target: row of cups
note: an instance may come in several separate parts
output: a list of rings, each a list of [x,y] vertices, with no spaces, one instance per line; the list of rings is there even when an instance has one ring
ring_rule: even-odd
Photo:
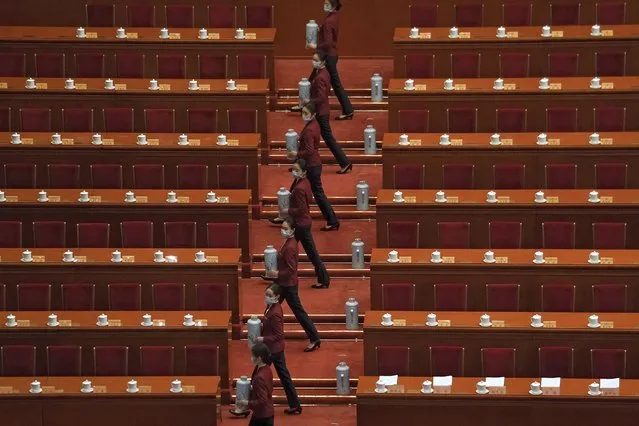
[[[48,202],[49,200],[48,193],[43,190],[38,192],[37,202]],[[171,203],[177,203],[178,201],[177,194],[173,191],[167,192],[167,197],[166,202]],[[219,202],[215,192],[211,191],[207,193],[206,202],[209,203],[214,203]],[[133,191],[126,192],[124,201],[126,202],[133,203],[137,201],[135,194]],[[90,202],[90,197],[88,191],[81,191],[79,195],[78,202]],[[0,190],[0,202],[6,202],[6,197],[4,191]]]
[[[98,133],[92,134],[92,145],[102,145],[103,143],[102,135]],[[11,136],[11,144],[18,145],[22,144],[22,139],[20,133],[13,133]],[[187,134],[181,134],[178,138],[178,145],[184,146],[189,145],[189,139]],[[62,144],[62,136],[58,133],[54,133],[51,137],[51,144],[56,145]],[[137,145],[147,145],[148,143],[147,137],[144,133],[137,136]],[[227,136],[222,134],[217,136],[217,145],[228,145]]]
[[[127,34],[124,28],[121,27],[116,29],[116,38],[122,39],[127,38]],[[85,29],[82,27],[76,28],[76,38],[86,38],[87,36]],[[162,39],[166,39],[170,38],[169,31],[167,28],[160,29],[159,38]],[[201,28],[198,33],[198,38],[203,39],[208,39],[208,30],[205,28]],[[235,39],[243,39],[246,37],[245,34],[244,29],[238,28],[236,30]]]
[[[501,26],[496,29],[496,38],[506,38],[508,35],[505,27]],[[591,28],[590,36],[601,36],[602,34],[600,25],[595,24]],[[460,37],[459,29],[456,27],[451,27],[449,30],[449,38],[456,39]],[[541,36],[544,37],[552,37],[552,31],[550,26],[547,25],[542,27]],[[409,38],[420,38],[420,31],[418,27],[414,27],[410,29]]]
[[[40,382],[37,379],[31,382],[29,392],[33,394],[39,394],[43,392]],[[181,381],[178,379],[176,379],[171,382],[171,385],[169,391],[173,393],[181,393],[183,390]],[[80,391],[83,393],[90,393],[94,392],[93,385],[91,381],[87,379],[82,382]],[[139,392],[138,384],[136,380],[133,379],[127,382],[127,393],[135,393]]]
[[[115,90],[116,87],[114,81],[109,78],[105,80],[104,88],[108,90]],[[26,89],[33,89],[37,87],[36,82],[34,78],[27,78],[25,85]],[[75,82],[72,78],[65,79],[65,89],[72,90],[76,88]],[[199,85],[197,80],[191,79],[188,84],[188,89],[193,91],[194,90],[199,90]],[[155,79],[150,80],[148,90],[159,90],[160,88],[158,81]],[[236,90],[237,88],[236,82],[230,78],[227,82],[226,90]]]
[[[177,256],[164,256],[164,252],[158,249],[153,255],[153,261],[157,263],[165,263],[163,262],[173,263],[177,262]],[[66,250],[62,256],[62,262],[76,262],[76,259],[71,250]],[[33,262],[33,253],[29,250],[24,250],[22,253],[22,257],[21,261],[26,263]],[[201,250],[195,253],[195,263],[207,263],[206,254]],[[122,254],[119,250],[115,250],[111,255],[111,262],[118,263],[123,262]]]
[[[496,263],[495,253],[491,250],[484,252],[483,263]],[[438,250],[436,250],[431,253],[430,263],[443,263],[442,253]],[[597,264],[601,263],[600,255],[598,251],[593,251],[589,254],[588,263],[593,264]],[[388,254],[387,262],[392,263],[399,263],[399,254],[397,250],[391,250]],[[544,253],[540,251],[536,251],[534,254],[533,263],[540,264],[545,263]]]
[[[599,315],[593,314],[588,317],[587,327],[592,328],[600,328],[601,324],[599,320]],[[541,315],[537,314],[531,315],[531,321],[530,326],[536,328],[540,328],[544,327]],[[482,314],[480,318],[479,326],[484,327],[492,327],[493,323],[489,314]],[[436,313],[429,313],[425,324],[426,326],[435,327],[439,325]],[[386,313],[382,315],[381,324],[385,326],[393,326],[392,314]]]
[[[550,81],[548,77],[544,77],[539,80],[539,84],[538,88],[542,90],[546,90],[550,88]],[[591,79],[589,88],[594,89],[598,89],[602,88],[601,79],[596,76]],[[500,78],[496,78],[494,82],[493,87],[494,90],[504,90],[505,86],[504,83],[504,79]],[[404,86],[404,90],[412,91],[416,88],[414,79],[406,79]],[[444,90],[454,90],[454,79],[449,78],[444,81]]]
[[[592,133],[589,137],[589,144],[594,145],[601,145],[601,140],[599,133]],[[491,145],[502,145],[501,134],[496,133],[491,135],[489,143]],[[449,134],[442,134],[440,137],[439,144],[445,146],[452,145],[451,139]],[[542,133],[537,136],[537,145],[548,145],[548,134]],[[399,138],[399,145],[405,146],[410,144],[409,135],[405,134],[401,134]]]
[[[192,326],[201,325],[201,322],[195,321],[193,315],[189,314],[185,314],[182,325],[189,327]],[[57,327],[60,323],[56,314],[53,313],[48,316],[47,323],[48,327]],[[6,319],[5,326],[10,327],[15,327],[18,325],[16,317],[14,314],[7,314]],[[98,317],[96,324],[98,326],[104,327],[109,325],[107,314],[101,313]],[[142,317],[141,325],[148,327],[154,325],[152,317],[150,314],[144,314]]]
[[[591,203],[599,203],[601,200],[599,196],[599,192],[595,190],[589,192],[588,199],[587,201]],[[445,192],[441,190],[436,192],[434,201],[438,203],[445,203],[449,200],[447,200]],[[498,203],[497,193],[494,191],[488,191],[486,197],[486,203]],[[543,191],[539,191],[535,193],[534,203],[546,203],[545,193]],[[396,191],[393,196],[393,202],[398,203],[404,203],[405,201],[402,191]]]

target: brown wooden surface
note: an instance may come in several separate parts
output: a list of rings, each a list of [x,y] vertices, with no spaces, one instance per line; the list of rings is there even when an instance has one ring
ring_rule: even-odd
[[[415,79],[415,85],[426,85],[426,90],[404,91],[405,79],[391,79],[389,83],[389,132],[399,132],[398,111],[405,109],[429,109],[430,132],[447,132],[447,118],[446,109],[451,108],[478,108],[477,132],[494,132],[496,128],[496,108],[524,108],[528,110],[527,126],[529,131],[546,131],[546,107],[569,107],[578,109],[578,131],[594,131],[593,108],[613,105],[627,108],[627,117],[639,116],[639,107],[634,100],[639,89],[639,80],[634,77],[601,77],[602,87],[607,83],[613,83],[612,89],[589,89],[591,77],[558,77],[549,79],[550,85],[561,84],[561,89],[539,90],[539,78],[504,79],[504,84],[516,84],[515,90],[493,90],[494,78],[466,79],[454,79],[454,85],[467,85],[465,90],[444,90],[444,79]],[[629,120],[626,125],[626,130],[631,131],[639,130],[639,123]]]
[[[592,379],[562,379],[560,388],[547,388],[545,394],[533,396],[528,393],[531,383],[540,378],[505,378],[505,388],[493,388],[488,396],[475,394],[476,383],[484,377],[455,377],[451,387],[436,387],[432,395],[421,394],[422,382],[427,379],[432,381],[432,377],[399,377],[397,392],[381,394],[374,392],[377,376],[360,376],[357,391],[357,424],[361,426],[382,426],[390,424],[410,424],[417,419],[426,419],[430,422],[466,425],[477,423],[479,418],[490,419],[490,424],[504,426],[515,424],[526,426],[544,425],[561,426],[568,423],[593,426],[608,422],[624,426],[633,426],[636,422],[635,408],[639,385],[637,380],[621,380],[619,389],[605,389],[603,395],[595,397],[586,394]]]
[[[637,217],[637,205],[639,194],[638,190],[599,190],[599,196],[603,203],[588,203],[589,190],[543,190],[545,197],[551,201],[543,204],[533,202],[537,190],[496,190],[497,198],[503,197],[501,203],[485,203],[487,190],[450,190],[444,191],[449,203],[438,203],[434,201],[437,190],[402,190],[404,198],[413,197],[415,202],[396,203],[392,201],[395,190],[383,189],[377,193],[376,209],[377,247],[388,247],[387,223],[393,221],[414,221],[420,223],[419,247],[435,247],[439,245],[437,231],[437,222],[470,222],[470,248],[485,248],[489,246],[488,224],[492,221],[522,221],[522,248],[542,248],[542,223],[550,221],[571,221],[576,223],[576,248],[587,249],[592,247],[592,222],[627,222],[627,249],[639,249],[639,238],[634,230],[639,228]],[[450,202],[451,197],[458,197],[458,203]]]
[[[613,327],[593,329],[587,327],[589,313],[541,313],[543,322],[553,322],[541,328],[531,328],[531,316],[536,312],[499,312],[489,313],[493,327],[479,327],[480,317],[486,312],[435,312],[438,321],[449,320],[450,326],[427,327],[425,323],[429,311],[390,311],[393,321],[405,320],[405,326],[381,326],[381,319],[385,311],[367,311],[364,324],[364,369],[366,375],[376,375],[377,371],[375,348],[379,346],[410,346],[410,375],[430,375],[429,346],[461,346],[465,347],[464,376],[482,376],[481,348],[516,348],[515,377],[534,377],[539,375],[539,363],[538,348],[545,346],[574,347],[574,377],[591,377],[590,349],[604,348],[627,349],[626,378],[639,378],[639,365],[631,361],[639,354],[639,344],[637,340],[639,314],[611,313],[599,314],[599,322]],[[500,320],[503,327],[494,325]]]

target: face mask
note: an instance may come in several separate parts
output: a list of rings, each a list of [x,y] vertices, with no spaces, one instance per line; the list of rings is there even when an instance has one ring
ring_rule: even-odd
[[[301,171],[293,170],[292,172],[292,176],[297,179],[301,179],[303,177],[303,173]]]
[[[321,61],[317,61],[313,60],[312,63],[314,69],[319,69],[321,67],[322,63]]]
[[[265,296],[265,303],[268,305],[272,305],[278,303],[278,297],[276,296],[271,297],[267,296]]]
[[[326,3],[324,5],[324,11],[327,12],[327,13],[332,11],[333,10],[331,5]]]
[[[308,117],[302,116],[302,118],[305,124],[306,124],[312,121],[314,117],[312,116]]]
[[[282,237],[287,238],[288,238],[292,237],[293,233],[293,231],[292,230],[288,231],[284,229],[281,229],[281,233]]]

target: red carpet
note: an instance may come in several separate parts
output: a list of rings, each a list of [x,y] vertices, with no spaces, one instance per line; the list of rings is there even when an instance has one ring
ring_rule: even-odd
[[[332,406],[318,406],[304,407],[303,412],[301,416],[288,416],[283,413],[284,407],[276,407],[275,425],[280,426],[356,426],[356,408],[354,405],[350,406],[330,405]],[[223,407],[223,424],[233,426],[243,426],[248,425],[250,419],[239,419],[232,416],[228,413],[228,407]]]

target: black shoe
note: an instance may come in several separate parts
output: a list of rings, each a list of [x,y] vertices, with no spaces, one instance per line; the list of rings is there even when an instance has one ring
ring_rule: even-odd
[[[270,223],[278,225],[281,225],[284,221],[284,219],[282,218],[277,217],[275,218],[270,218],[268,219]]]
[[[329,284],[316,283],[311,286],[314,289],[327,289],[329,288]]]
[[[249,410],[243,411],[235,411],[235,409],[229,409],[229,413],[237,417],[240,417],[245,418],[249,416],[250,412]]]
[[[312,343],[305,348],[304,347],[304,352],[312,352],[320,348],[321,344],[321,340],[319,340],[317,341]]]
[[[353,119],[354,113],[351,113],[347,114],[342,114],[334,119],[340,121],[347,120],[351,120]]]
[[[284,413],[288,415],[298,415],[302,413],[302,407],[300,406],[293,408],[288,408],[284,410]]]
[[[300,112],[302,111],[302,107],[298,106],[292,106],[294,107],[290,107],[289,110],[291,112]]]
[[[269,277],[264,274],[261,274],[260,277],[262,280],[267,281],[275,281],[277,277]]]
[[[345,174],[349,172],[353,168],[353,164],[351,163],[349,163],[349,164],[343,167],[339,170],[338,169],[337,174]]]
[[[320,231],[325,232],[334,231],[338,231],[340,227],[340,223],[338,223],[334,225],[327,225],[323,227],[320,228]]]

